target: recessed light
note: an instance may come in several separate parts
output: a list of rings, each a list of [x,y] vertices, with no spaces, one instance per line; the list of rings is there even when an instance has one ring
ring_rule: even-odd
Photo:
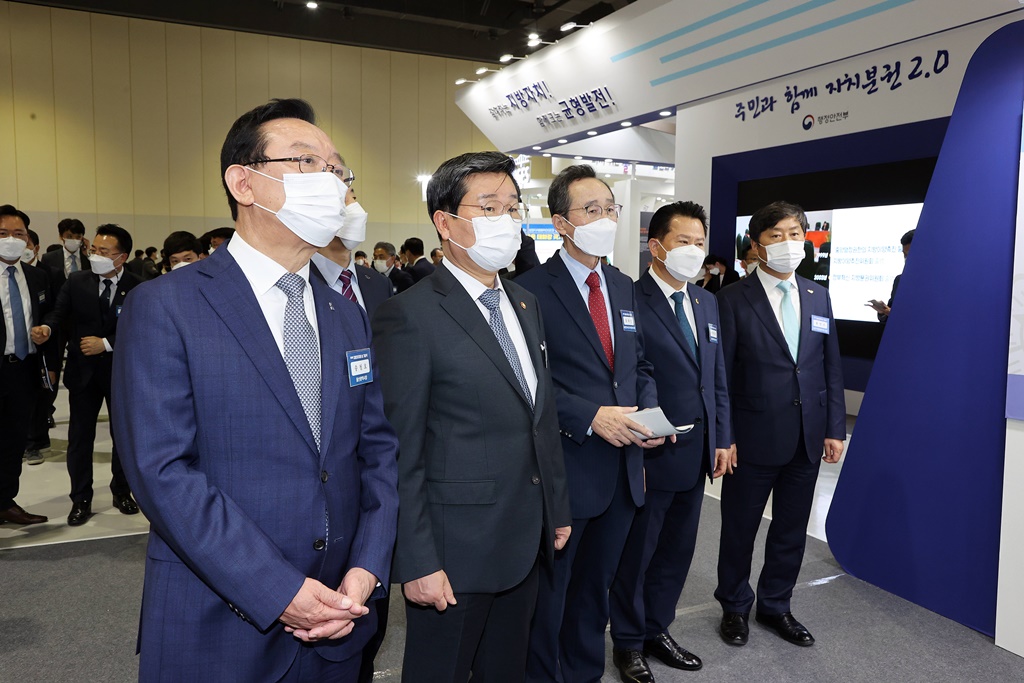
[[[607,158],[603,161],[606,163],[612,163],[613,161],[612,159],[608,158]]]
[[[417,181],[421,183],[429,182],[433,176],[429,175],[418,175],[417,177]]]
[[[671,111],[664,110],[659,112],[659,115],[663,117],[667,117],[672,115]]]
[[[604,174],[605,179],[606,178],[610,178],[612,177],[611,174]]]
[[[539,146],[533,146],[532,149],[536,151],[538,151],[542,149],[542,147],[538,145]]]
[[[575,158],[573,159],[577,160],[581,160],[584,158],[581,156],[577,156],[579,155],[573,157]]]
[[[628,127],[632,126],[632,123],[629,121],[624,121],[620,123],[620,126],[624,127]]]
[[[317,9],[319,3],[311,1],[306,3],[306,7],[310,9]]]
[[[544,153],[542,156],[546,158],[550,158],[552,155],[549,153]]]
[[[590,136],[595,136],[598,134],[597,131],[593,131],[587,131],[587,135]]]
[[[569,141],[567,139],[561,138],[563,139],[558,139],[558,143],[561,144],[565,144]]]

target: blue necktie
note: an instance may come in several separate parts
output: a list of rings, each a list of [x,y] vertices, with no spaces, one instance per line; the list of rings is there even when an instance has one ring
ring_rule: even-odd
[[[71,273],[78,272],[79,268],[77,261],[77,254],[73,252],[70,256],[70,263],[69,272]]]
[[[8,274],[9,296],[10,294],[14,333],[15,354],[20,360],[24,360],[29,354],[29,341],[26,326],[26,319],[20,289],[15,276],[15,266],[8,266],[7,270]]]
[[[700,364],[695,337],[693,331],[685,314],[684,304],[683,306],[684,296],[682,291],[677,291],[670,296],[675,303],[675,314],[687,342],[695,360]]]
[[[489,324],[519,382],[525,396],[532,411],[534,407],[532,396],[513,342],[505,325],[500,308],[500,299],[501,291],[497,289],[487,289],[480,295],[479,299],[489,311]]]
[[[318,449],[320,448],[321,414],[321,389],[320,356],[315,333],[305,313],[303,294],[306,283],[302,277],[294,273],[286,273],[277,281],[276,286],[287,294],[288,300],[285,308],[283,333],[284,347],[283,357],[313,434]]]
[[[791,355],[795,363],[798,357],[799,331],[799,321],[791,296],[791,283],[787,281],[778,283],[777,287],[783,292],[783,297],[781,303],[781,312],[784,335]]]

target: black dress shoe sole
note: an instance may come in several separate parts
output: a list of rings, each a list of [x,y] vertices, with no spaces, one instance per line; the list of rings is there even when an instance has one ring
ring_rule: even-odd
[[[790,638],[785,635],[774,625],[756,616],[755,620],[765,628],[773,632],[781,639],[794,645],[802,647],[810,647],[814,645],[815,641],[812,636],[810,640],[801,640]]]
[[[747,638],[740,639],[738,638],[732,638],[720,633],[721,638],[726,644],[731,646],[738,647],[745,646],[747,643]]]
[[[69,515],[67,522],[68,526],[80,526],[84,524],[91,518],[92,514],[91,512],[84,515],[75,516],[73,517]]]

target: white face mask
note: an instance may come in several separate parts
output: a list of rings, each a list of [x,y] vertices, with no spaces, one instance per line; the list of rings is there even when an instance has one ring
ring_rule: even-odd
[[[191,262],[181,261],[171,267],[172,272],[173,271],[185,266],[190,265]]]
[[[64,240],[64,247],[70,252],[74,253],[78,251],[82,244],[82,240],[75,238],[69,238]]]
[[[26,248],[23,253],[21,257],[21,262],[31,264],[35,259],[35,251],[30,248]]]
[[[365,240],[368,215],[358,202],[353,202],[345,207],[344,221],[342,228],[338,231],[337,235],[341,240],[346,249],[353,250]]]
[[[573,237],[565,236],[571,241],[582,251],[587,254],[598,258],[608,256],[613,251],[617,226],[616,222],[607,217],[603,217],[585,225],[576,226],[572,224],[575,230]]]
[[[276,215],[279,220],[301,239],[314,246],[321,248],[327,245],[343,227],[345,211],[344,201],[348,188],[335,173],[327,172],[305,173],[286,173],[281,180],[250,168],[253,172],[284,184],[286,200],[276,213],[255,202],[254,205]]]
[[[521,245],[521,227],[507,214],[503,214],[499,219],[494,221],[482,216],[474,217],[471,221],[453,214],[447,214],[455,218],[469,222],[473,225],[475,244],[467,248],[449,238],[449,242],[464,249],[472,260],[485,271],[495,273],[509,266],[513,261]]]
[[[19,261],[27,247],[26,241],[18,237],[8,236],[10,237],[0,238],[0,258],[10,261]]]
[[[676,279],[684,282],[694,277],[700,269],[706,255],[701,247],[692,244],[674,248],[667,251],[665,260],[661,259],[669,273]]]
[[[100,276],[107,275],[115,270],[114,261],[110,258],[94,254],[88,257],[93,272]]]
[[[757,267],[756,261],[755,263],[750,263],[746,264],[745,269],[747,274],[749,275],[753,273],[756,269]]]
[[[716,276],[720,274],[721,270],[717,267],[713,267],[710,271],[710,275]]]
[[[385,273],[388,269],[387,260],[385,259],[374,259],[372,263],[374,269],[381,274]]]
[[[365,267],[366,263],[365,259],[360,258],[355,260],[355,262],[357,265]]]
[[[765,245],[768,267],[780,273],[790,273],[796,270],[805,257],[804,242],[795,240],[785,240],[774,244]]]

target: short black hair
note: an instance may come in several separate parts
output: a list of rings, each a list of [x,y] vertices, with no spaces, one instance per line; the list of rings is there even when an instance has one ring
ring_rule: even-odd
[[[436,252],[440,252],[444,253],[440,247],[436,247],[432,249],[430,253],[430,257],[432,258],[438,253]]]
[[[220,159],[222,184],[226,193],[233,220],[237,220],[238,206],[227,185],[224,175],[228,167],[237,164],[244,166],[264,157],[268,141],[262,128],[265,123],[274,120],[288,118],[300,119],[316,126],[315,112],[309,103],[301,99],[281,99],[275,98],[265,104],[248,111],[236,120],[229,131],[222,146]]]
[[[367,255],[365,251],[359,250],[354,253],[354,257],[355,259],[362,258],[367,258]]]
[[[118,244],[118,248],[121,253],[129,254],[132,252],[133,242],[130,233],[119,225],[113,223],[100,225],[96,230],[96,236],[102,235],[111,236],[115,238]]]
[[[76,218],[65,218],[60,221],[57,226],[58,232],[58,236],[63,236],[65,232],[70,232],[75,235],[85,235],[85,227],[82,221]]]
[[[27,233],[30,239],[32,244],[37,247],[39,246],[39,237],[37,233],[31,229],[27,229]]]
[[[671,220],[677,216],[681,216],[699,220],[704,230],[705,238],[708,233],[707,215],[704,207],[694,202],[688,201],[679,201],[661,206],[651,218],[648,230],[648,239],[656,239],[660,242],[668,233]]]
[[[30,224],[30,219],[28,215],[9,204],[0,205],[0,217],[5,216],[10,216],[20,218],[27,230]]]
[[[565,218],[570,208],[571,198],[569,192],[570,186],[577,181],[588,178],[597,178],[597,174],[589,164],[578,164],[566,167],[557,175],[550,185],[548,195],[548,205],[552,216],[557,214]],[[611,192],[611,187],[605,182],[601,180],[606,186]]]
[[[913,240],[915,231],[917,229],[911,229],[902,236],[900,242],[902,246],[910,246]]]
[[[428,215],[432,218],[437,209],[452,214],[457,214],[458,207],[466,193],[466,178],[471,175],[481,173],[505,173],[511,178],[518,196],[521,192],[514,176],[515,162],[508,155],[494,151],[466,153],[443,162],[433,174],[427,186],[427,195]],[[423,253],[421,241],[420,256]]]
[[[62,249],[62,245],[60,244],[50,244],[46,249],[46,253],[48,253]]]
[[[717,264],[723,264],[727,270],[731,270],[731,265],[730,261],[710,252],[705,258],[704,265],[707,266]]]
[[[151,246],[147,248],[146,247],[145,253],[147,257],[151,257],[153,253],[157,253],[157,251],[156,247]]]
[[[416,257],[422,256],[424,252],[424,245],[423,240],[417,237],[411,237],[406,239],[401,248],[408,253]]]
[[[144,251],[139,249],[136,249],[134,253],[135,254],[135,258],[140,258],[144,255]]]
[[[383,249],[388,255],[392,257],[396,256],[396,250],[395,246],[391,243],[383,241],[377,242],[374,247],[374,252],[378,249]]]
[[[796,218],[805,234],[808,229],[808,223],[805,213],[799,205],[783,201],[776,201],[756,211],[749,221],[749,234],[751,240],[760,243],[759,237],[762,232],[775,226],[781,221],[787,218]]]
[[[164,253],[169,257],[172,255],[188,251],[192,251],[198,255],[206,252],[202,245],[195,235],[187,231],[174,231],[165,240],[163,245]]]

